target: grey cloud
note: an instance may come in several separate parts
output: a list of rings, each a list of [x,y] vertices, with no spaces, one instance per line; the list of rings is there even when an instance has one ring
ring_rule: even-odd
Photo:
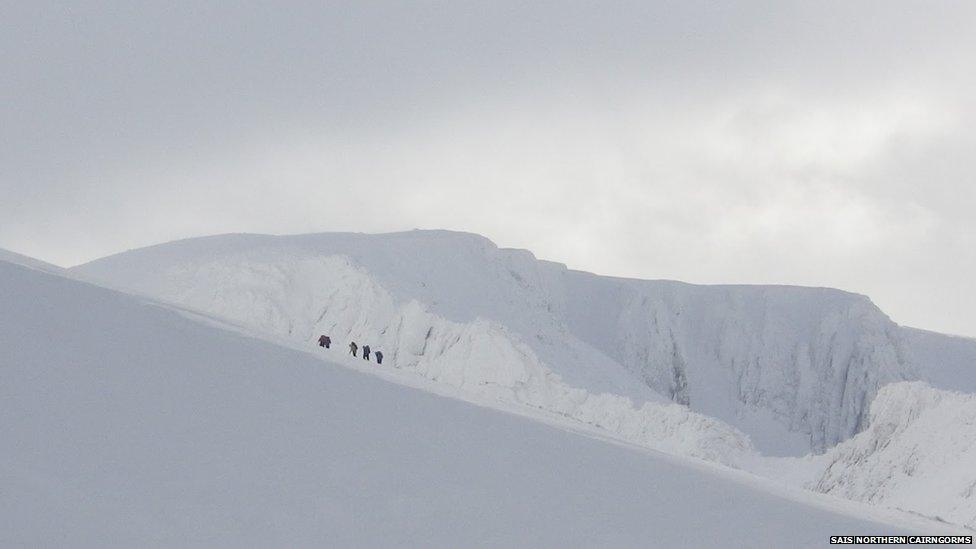
[[[4,6],[0,51],[0,245],[66,265],[125,248],[199,234],[230,231],[289,232],[444,227],[482,232],[504,245],[532,248],[538,255],[601,273],[714,282],[794,283],[837,286],[869,294],[900,322],[976,335],[976,298],[970,298],[976,267],[973,121],[976,4],[965,2],[740,2],[717,5],[711,2],[467,2],[195,3],[189,6],[88,2],[78,5],[14,2]]]

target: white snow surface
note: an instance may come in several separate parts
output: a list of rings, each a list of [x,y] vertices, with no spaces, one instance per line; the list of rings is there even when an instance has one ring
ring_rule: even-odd
[[[414,299],[400,301],[346,256],[282,256],[277,251],[257,250],[232,254],[198,264],[183,263],[164,272],[150,293],[163,299],[234,321],[261,332],[288,336],[302,342],[312,342],[325,332],[335,340],[334,353],[342,353],[347,341],[359,341],[385,353],[383,367],[408,370],[475,395],[534,406],[610,430],[624,439],[674,453],[734,465],[753,453],[747,437],[728,425],[661,398],[646,386],[632,382],[630,391],[622,383],[628,372],[609,370],[618,377],[589,375],[590,385],[617,391],[597,393],[569,385],[538,358],[537,352],[504,325],[479,317],[460,322],[447,320]],[[631,392],[645,396],[636,403],[622,392]],[[589,355],[593,352],[580,344],[579,353]],[[572,364],[580,367],[586,363],[578,358]]]
[[[66,271],[60,267],[42,261],[37,259],[4,249],[0,248],[0,261],[6,262],[52,273],[67,275]]]
[[[936,388],[972,393],[976,393],[976,339],[958,336],[951,336],[923,330],[905,328],[904,332],[917,364],[922,378]]]
[[[695,448],[692,454],[732,464],[753,445],[769,455],[799,455],[828,448],[865,428],[868,405],[879,387],[891,382],[920,378],[903,331],[865,297],[831,289],[776,286],[700,286],[676,282],[617,279],[569,270],[559,264],[538,260],[528,251],[500,249],[481,236],[443,231],[416,231],[378,235],[335,233],[291,236],[227,235],[186,240],[123,253],[80,266],[75,270],[111,285],[228,318],[254,328],[308,342],[327,332],[339,346],[351,339],[384,350],[394,366],[424,370],[429,376],[455,384],[513,389],[518,400],[589,420],[608,413],[631,432],[676,421],[661,403],[670,400],[733,427],[709,423],[709,440],[678,443]],[[649,405],[658,419],[649,423],[640,418]],[[711,420],[685,412],[694,424],[703,426]],[[595,402],[587,412],[578,411],[579,400]],[[701,434],[682,434],[678,438],[697,439]]]
[[[0,545],[40,547],[378,547],[568,547],[816,547],[835,534],[957,533],[956,529],[924,520],[865,508],[829,497],[774,488],[759,479],[571,432],[535,421],[405,387],[353,370],[364,362],[339,355],[347,368],[323,360],[327,351],[299,352],[242,334],[149,301],[60,276],[0,261],[0,486]]]
[[[864,296],[829,289],[774,286],[698,286],[676,282],[617,279],[568,270],[523,251],[500,249],[477,235],[439,231],[418,231],[385,235],[333,234],[291,236],[229,235],[176,242],[112,256],[71,271],[108,284],[227,319],[262,334],[289,339],[300,348],[311,348],[320,334],[330,334],[335,345],[329,356],[343,355],[350,340],[385,352],[384,369],[408,372],[461,391],[460,397],[475,401],[526,405],[600,428],[613,437],[680,456],[691,456],[754,472],[780,481],[854,500],[897,508],[973,527],[973,457],[963,445],[976,439],[964,412],[951,418],[927,410],[921,389],[892,394],[886,387],[920,387],[904,380],[925,379],[942,388],[970,390],[972,341],[896,326]],[[957,444],[918,452],[913,444],[937,431]],[[892,398],[904,397],[913,413],[892,416]],[[887,397],[871,408],[879,389]],[[792,459],[808,451],[827,453]],[[929,419],[914,424],[915,412]],[[932,485],[928,496],[912,498]]]
[[[880,390],[871,405],[869,427],[851,439],[834,447],[823,455],[784,459],[772,464],[776,472],[765,471],[766,475],[783,479],[816,491],[912,512],[976,529],[976,395],[935,389],[922,382],[903,382],[888,385]]]

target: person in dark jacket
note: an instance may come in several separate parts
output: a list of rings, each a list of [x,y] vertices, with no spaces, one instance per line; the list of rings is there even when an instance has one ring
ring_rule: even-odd
[[[357,356],[357,351],[358,347],[356,343],[355,342],[351,342],[349,346],[350,350],[350,352],[354,357]]]
[[[383,356],[383,355],[382,351],[376,351],[375,354],[376,360],[378,364],[382,364]]]
[[[363,348],[363,357],[366,361],[370,359],[370,353],[371,351],[369,345],[364,345]]]
[[[331,340],[329,336],[325,335],[321,335],[318,341],[320,347],[323,347],[327,349],[330,348],[331,342]]]

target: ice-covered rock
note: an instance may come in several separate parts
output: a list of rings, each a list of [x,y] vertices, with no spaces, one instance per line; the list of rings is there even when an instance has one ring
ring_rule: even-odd
[[[976,529],[976,395],[935,389],[922,382],[905,382],[887,385],[879,391],[871,406],[869,427],[853,438],[837,446],[824,455],[813,458],[815,475],[806,485],[817,491],[914,512]]]
[[[573,284],[573,295],[587,295],[587,301],[574,301],[569,317],[574,332],[635,372],[649,385],[696,410],[733,423],[754,437],[759,447],[776,454],[800,454],[811,449],[819,451],[853,435],[863,427],[868,404],[878,388],[888,383],[917,377],[904,348],[899,328],[864,296],[829,289],[774,286],[698,286],[674,282],[608,279],[579,273]]]

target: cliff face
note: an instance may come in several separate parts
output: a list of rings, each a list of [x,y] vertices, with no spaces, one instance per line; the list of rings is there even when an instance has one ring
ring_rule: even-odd
[[[845,439],[864,427],[867,407],[879,387],[890,382],[917,378],[899,328],[865,297],[829,289],[749,286],[695,286],[680,283],[602,279],[578,273],[574,295],[589,294],[569,316],[574,332],[604,351],[661,393],[702,412],[728,420],[753,435],[759,446],[775,453],[800,453],[809,449],[820,451]],[[792,446],[777,446],[774,439],[784,433],[763,430],[770,421],[804,437],[781,438]],[[593,330],[592,302],[600,303],[599,323],[605,329]]]

